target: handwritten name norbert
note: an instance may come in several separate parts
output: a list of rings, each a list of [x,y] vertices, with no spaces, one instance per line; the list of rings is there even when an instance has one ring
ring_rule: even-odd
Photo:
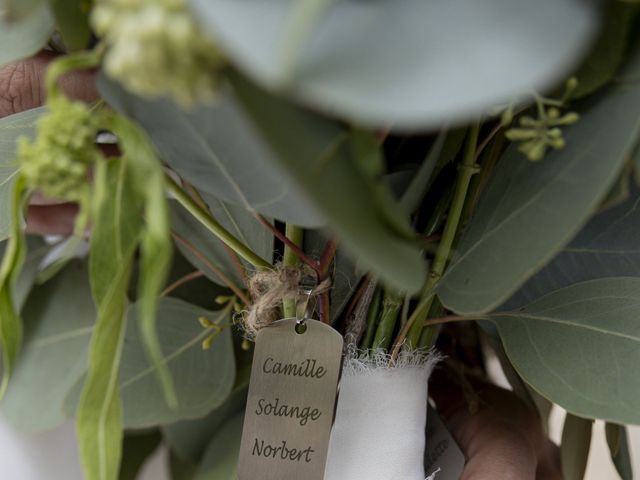
[[[263,373],[268,374],[320,379],[322,378],[327,374],[327,369],[323,366],[318,364],[317,360],[308,358],[300,362],[285,363],[278,361],[272,357],[267,357],[263,363],[262,368]]]
[[[261,456],[267,458],[279,459],[294,462],[301,462],[310,463],[312,460],[312,456],[315,452],[310,445],[307,449],[289,448],[286,440],[281,441],[277,446],[269,444],[262,440],[255,438],[252,453],[253,456]]]

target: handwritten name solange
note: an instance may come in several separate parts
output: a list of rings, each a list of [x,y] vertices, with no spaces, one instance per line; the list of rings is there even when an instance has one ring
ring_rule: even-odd
[[[301,462],[310,463],[312,460],[312,454],[316,452],[310,446],[304,450],[296,448],[289,448],[286,440],[281,441],[277,446],[269,444],[262,440],[255,438],[252,453],[253,456],[258,456],[295,462]]]

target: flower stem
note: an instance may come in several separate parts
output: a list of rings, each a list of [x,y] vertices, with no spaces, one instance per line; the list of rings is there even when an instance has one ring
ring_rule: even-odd
[[[168,188],[178,202],[195,218],[212,233],[241,257],[251,264],[260,269],[268,269],[273,266],[258,255],[227,230],[203,209],[185,192],[180,187],[171,177],[166,176],[166,181]]]
[[[304,230],[298,226],[288,223],[285,228],[285,237],[292,243],[285,243],[285,247],[283,257],[283,266],[294,267],[300,265],[300,258],[298,253],[292,247],[293,244],[298,250],[302,246],[304,234]],[[288,298],[283,300],[283,310],[285,318],[292,318],[296,317],[296,298]]]
[[[476,151],[481,123],[477,122],[471,127],[468,137],[464,157],[458,168],[458,176],[453,199],[445,227],[427,280],[421,292],[420,302],[397,338],[393,350],[392,356],[396,356],[405,341],[408,348],[417,348],[424,325],[425,320],[431,308],[434,298],[434,289],[441,278],[450,256],[453,243],[457,233],[466,197],[472,176],[479,171],[479,167],[476,163]]]
[[[373,343],[372,349],[387,349],[391,343],[393,331],[394,331],[404,299],[403,296],[396,292],[387,290],[385,291],[382,303],[382,310],[379,323]]]

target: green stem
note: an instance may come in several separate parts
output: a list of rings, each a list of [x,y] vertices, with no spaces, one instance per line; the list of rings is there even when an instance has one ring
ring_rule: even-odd
[[[474,174],[478,172],[479,168],[475,161],[480,125],[479,121],[471,127],[467,140],[466,148],[463,160],[458,169],[458,176],[453,199],[443,234],[434,258],[429,276],[422,290],[420,303],[407,322],[408,332],[406,336],[406,347],[415,349],[419,342],[422,331],[424,327],[424,322],[431,308],[434,298],[434,288],[440,280],[450,256],[453,243],[457,233],[465,201],[471,180]],[[399,337],[397,342],[404,342],[405,338]],[[397,343],[395,350],[399,348]]]
[[[304,231],[303,229],[295,225],[288,223],[285,229],[285,235],[292,244],[301,249],[303,243]],[[286,243],[283,256],[283,266],[296,267],[300,264],[300,259],[297,253],[289,246]],[[285,318],[292,318],[296,317],[296,309],[297,307],[295,298],[288,298],[283,301],[283,309]]]
[[[377,329],[377,323],[380,312],[382,296],[382,290],[378,287],[375,292],[370,305],[367,315],[367,328],[365,337],[360,347],[364,349],[369,349],[372,347]]]
[[[387,349],[391,343],[392,337],[403,302],[403,296],[394,291],[386,291],[382,303],[382,312],[380,318],[380,322],[378,326],[372,348],[375,349]]]
[[[195,218],[212,233],[242,258],[254,266],[260,269],[268,269],[273,266],[254,252],[226,229],[212,217],[201,207],[170,177],[166,175],[166,183],[169,190],[180,204]]]
[[[98,67],[100,63],[101,51],[97,50],[91,51],[83,51],[62,56],[51,62],[47,69],[45,82],[47,94],[47,100],[50,101],[54,100],[62,95],[58,85],[58,81],[61,76],[67,73],[78,70],[85,70]]]

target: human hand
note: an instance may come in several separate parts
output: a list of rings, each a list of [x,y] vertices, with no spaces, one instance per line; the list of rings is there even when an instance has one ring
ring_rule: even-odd
[[[47,66],[57,56],[52,52],[42,52],[30,58],[6,66],[0,69],[0,118],[4,117],[43,105],[46,98],[46,90],[44,84],[45,74]],[[75,219],[78,209],[76,205],[71,203],[61,203],[52,199],[48,199],[36,193],[32,198],[28,208],[26,227],[28,233],[44,235],[69,235],[73,232]],[[70,98],[89,102],[94,101],[99,97],[95,84],[95,72],[87,71],[79,71],[62,77],[60,84],[62,89]]]
[[[538,413],[530,408],[512,392],[498,387],[480,379],[461,379],[438,370],[433,376],[430,390],[439,412],[445,419],[448,427],[464,453],[467,460],[461,480],[562,480],[559,448],[545,435]],[[474,396],[470,404],[469,400],[470,390]],[[463,383],[472,388],[465,389]]]

